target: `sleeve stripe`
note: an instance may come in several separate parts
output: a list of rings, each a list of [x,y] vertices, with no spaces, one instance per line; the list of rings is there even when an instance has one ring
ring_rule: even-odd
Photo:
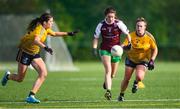
[[[95,38],[99,38],[99,37],[101,33],[101,31],[102,23],[99,23],[96,28],[94,35]]]
[[[155,38],[154,37],[150,32],[146,31],[145,32],[155,43],[156,44],[157,44]]]
[[[118,21],[117,26],[118,24],[119,29],[125,34],[127,34],[125,35],[129,34],[129,31],[127,27],[122,21]]]

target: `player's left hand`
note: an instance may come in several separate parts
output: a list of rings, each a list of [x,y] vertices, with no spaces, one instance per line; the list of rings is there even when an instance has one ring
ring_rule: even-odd
[[[123,50],[130,50],[132,45],[130,44],[132,43],[128,43],[128,45],[124,46],[123,45]]]
[[[80,30],[76,30],[72,32],[68,32],[68,35],[71,36],[75,36],[79,31]]]
[[[52,55],[53,55],[53,51],[52,48],[51,48],[47,46],[43,48],[45,49],[44,50]]]
[[[148,70],[153,70],[154,68],[154,61],[151,59],[148,64]]]

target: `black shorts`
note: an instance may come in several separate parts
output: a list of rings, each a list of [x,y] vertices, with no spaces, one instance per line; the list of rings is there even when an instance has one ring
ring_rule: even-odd
[[[126,57],[125,64],[126,66],[134,68],[138,65],[145,65],[143,66],[148,67],[148,62],[143,61],[139,63],[135,63],[130,60],[127,58]]]
[[[20,49],[19,50],[17,54],[16,61],[17,61],[24,65],[30,65],[33,59],[38,58],[40,58],[40,55],[38,54],[32,55],[27,53]]]

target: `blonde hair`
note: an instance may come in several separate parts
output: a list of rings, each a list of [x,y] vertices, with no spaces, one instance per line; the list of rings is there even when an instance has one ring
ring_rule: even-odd
[[[139,17],[138,19],[137,17],[136,24],[137,22],[141,22],[141,21],[145,23],[147,27],[147,22],[145,18],[143,17]]]

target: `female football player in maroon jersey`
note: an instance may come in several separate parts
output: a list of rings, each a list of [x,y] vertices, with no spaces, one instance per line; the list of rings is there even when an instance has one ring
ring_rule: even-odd
[[[103,88],[107,90],[105,94],[105,96],[107,100],[111,100],[111,93],[112,79],[115,75],[117,71],[119,62],[121,58],[122,57],[112,56],[110,51],[113,45],[120,45],[120,37],[121,33],[123,33],[128,36],[127,37],[129,44],[130,47],[131,45],[131,39],[129,33],[129,31],[126,26],[122,21],[117,19],[116,15],[116,11],[114,8],[110,7],[109,7],[105,10],[104,15],[105,13],[105,19],[100,22],[97,26],[94,34],[93,45],[93,51],[94,55],[98,56],[98,41],[101,33],[102,40],[99,49],[99,53],[101,57],[102,62],[104,66],[105,72],[105,78],[103,86]]]

